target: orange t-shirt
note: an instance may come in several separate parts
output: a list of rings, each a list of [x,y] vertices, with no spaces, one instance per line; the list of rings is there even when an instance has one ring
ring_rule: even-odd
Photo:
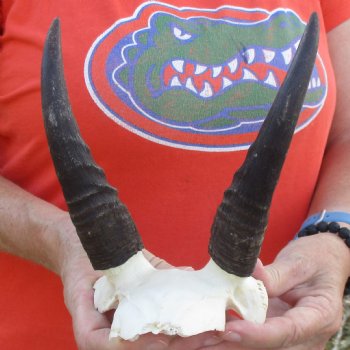
[[[50,160],[41,117],[40,82],[40,64],[44,39],[51,22],[58,15],[61,19],[64,67],[72,107],[82,133],[96,160],[104,169],[111,184],[118,188],[121,198],[131,212],[147,249],[176,265],[203,266],[208,259],[207,247],[211,225],[217,205],[255,137],[296,50],[300,36],[311,13],[317,10],[321,23],[319,53],[297,129],[273,201],[268,229],[262,251],[262,258],[265,263],[271,262],[275,255],[294,235],[306,215],[317,179],[335,107],[335,84],[327,47],[326,32],[350,17],[350,4],[346,1],[230,0],[224,1],[168,0],[163,2],[121,1],[67,1],[2,0],[0,16],[2,23],[0,40],[0,173],[30,192],[62,208],[66,207]],[[41,267],[2,253],[0,260],[2,279],[0,306],[3,316],[0,320],[0,345],[8,350],[27,349],[75,349],[69,316],[63,304],[62,289],[59,279]]]

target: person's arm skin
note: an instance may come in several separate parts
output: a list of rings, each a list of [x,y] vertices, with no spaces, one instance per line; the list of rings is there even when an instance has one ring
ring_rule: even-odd
[[[330,233],[321,233],[313,236],[302,238],[289,244],[280,253],[272,265],[256,269],[255,276],[264,281],[271,299],[267,321],[264,325],[255,325],[246,321],[234,320],[228,323],[223,337],[226,341],[215,346],[204,348],[208,350],[224,350],[273,349],[304,350],[323,350],[327,341],[340,327],[342,311],[342,297],[345,283],[350,273],[350,250],[340,238]],[[331,31],[328,36],[330,50],[337,82],[337,106],[333,126],[331,131],[319,181],[310,210],[310,214],[319,212],[325,209],[329,211],[343,211],[350,212],[350,92],[350,73],[349,69],[350,55],[350,19]]]
[[[97,343],[96,337],[101,337],[99,333],[108,332],[102,328],[109,327],[101,316],[90,317],[84,314],[86,308],[81,307],[82,302],[79,293],[83,293],[88,283],[92,284],[97,279],[98,275],[91,267],[77,237],[75,230],[67,213],[48,203],[33,196],[4,178],[0,177],[0,250],[28,259],[44,266],[62,277],[64,285],[66,304],[72,315],[78,343],[84,342],[80,337],[87,336],[89,332],[88,326],[101,331],[91,335],[91,341]],[[82,312],[84,317],[84,323],[80,321]],[[110,349],[107,347],[96,347],[96,349]],[[90,311],[93,312],[93,305]],[[92,289],[90,284],[90,294]]]
[[[0,177],[0,251],[4,251],[8,253],[16,255],[43,265],[52,271],[59,274],[62,257],[60,254],[66,250],[60,248],[64,242],[60,239],[60,235],[58,229],[62,225],[58,224],[66,221],[67,214],[63,211],[52,205],[43,201],[28,193],[3,177]],[[52,230],[53,227],[57,229]]]

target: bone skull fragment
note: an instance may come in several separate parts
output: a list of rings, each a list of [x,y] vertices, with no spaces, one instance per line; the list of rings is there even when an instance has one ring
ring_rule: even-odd
[[[318,39],[318,15],[312,14],[290,68],[255,141],[249,149],[244,163],[236,173],[219,206],[212,226],[209,247],[210,260],[205,267],[198,271],[189,271],[178,269],[156,270],[143,255],[143,242],[127,209],[118,197],[117,191],[107,183],[103,170],[95,163],[88,147],[82,139],[71,109],[64,78],[61,48],[59,19],[54,20],[47,37],[44,50],[42,66],[42,101],[44,121],[49,147],[59,181],[62,187],[72,221],[94,269],[103,271],[104,275],[95,284],[95,306],[101,312],[116,309],[109,337],[120,337],[127,340],[134,340],[140,335],[149,332],[173,335],[188,336],[211,330],[225,330],[225,310],[233,309],[245,319],[259,323],[265,322],[268,299],[263,283],[251,277],[259,254],[267,224],[270,203],[290,144],[307,89],[317,53]]]

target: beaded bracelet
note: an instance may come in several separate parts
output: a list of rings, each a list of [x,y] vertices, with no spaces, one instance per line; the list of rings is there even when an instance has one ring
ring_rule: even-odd
[[[316,224],[312,224],[307,226],[298,232],[297,237],[301,237],[308,236],[316,234],[320,232],[330,232],[336,234],[338,234],[339,237],[343,239],[346,245],[350,248],[350,230],[346,227],[342,227],[336,222],[332,222],[328,223],[324,221],[322,221]]]
[[[336,222],[332,222],[328,223],[324,221],[321,221],[316,224],[311,224],[303,228],[298,232],[296,236],[297,238],[314,235],[320,232],[329,232],[334,234],[338,234],[339,237],[343,239],[345,244],[350,248],[350,230],[346,227],[342,227]],[[344,291],[344,295],[350,295],[350,278],[348,278]]]

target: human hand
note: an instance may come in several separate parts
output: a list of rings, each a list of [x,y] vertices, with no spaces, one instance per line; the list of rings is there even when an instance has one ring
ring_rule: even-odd
[[[274,263],[264,268],[260,266],[257,267],[254,276],[263,281],[271,298],[266,322],[262,326],[242,320],[232,320],[227,323],[226,330],[222,336],[226,341],[215,346],[202,348],[208,350],[240,350],[263,349],[314,350],[323,350],[328,339],[337,331],[341,324],[342,310],[342,299],[344,287],[350,272],[350,255],[349,250],[341,239],[332,234],[322,233],[309,237],[305,237],[291,243],[280,252]]]
[[[79,240],[74,227],[70,219],[68,214],[64,214],[55,226],[59,228],[61,236],[60,254],[60,265],[58,269],[64,286],[64,295],[65,303],[72,317],[73,327],[76,342],[79,350],[135,350],[142,349],[147,350],[151,345],[160,347],[167,344],[168,341],[166,336],[144,335],[134,342],[123,342],[115,339],[109,340],[109,336],[112,314],[101,314],[95,309],[93,298],[94,293],[93,286],[96,280],[103,274],[94,270]],[[160,268],[171,266],[162,260],[158,259],[149,253],[147,256],[152,263]]]
[[[216,344],[223,341],[213,332],[208,332],[195,336],[185,338],[174,336],[148,334],[140,336],[138,340],[133,342],[114,339],[109,340],[109,335],[113,313],[100,314],[94,307],[93,294],[93,286],[96,280],[101,276],[101,272],[94,271],[89,260],[78,239],[75,229],[68,215],[63,217],[60,223],[56,223],[56,227],[59,227],[62,232],[62,245],[60,249],[61,253],[61,265],[59,269],[64,287],[64,295],[66,305],[72,317],[74,333],[77,344],[79,350],[160,350],[164,349],[179,350],[195,350],[206,345]],[[169,268],[173,267],[165,261],[156,257],[149,252],[144,251],[145,256],[153,266],[159,269]]]

